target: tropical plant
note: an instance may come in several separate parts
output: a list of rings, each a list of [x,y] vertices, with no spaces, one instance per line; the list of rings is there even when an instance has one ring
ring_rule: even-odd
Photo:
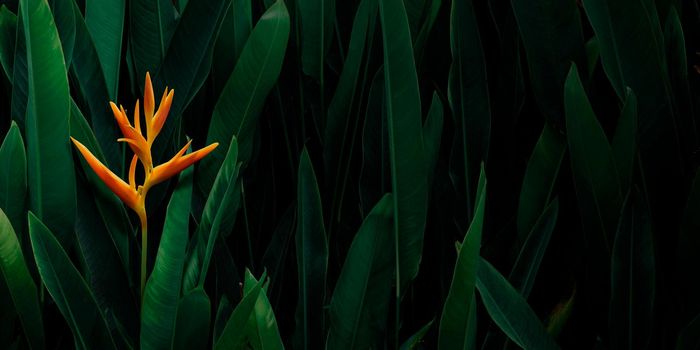
[[[700,5],[697,0],[486,0],[0,0],[0,348],[159,349],[496,349],[615,349],[700,348],[700,283],[695,279],[700,262],[700,187],[697,106],[700,101]]]

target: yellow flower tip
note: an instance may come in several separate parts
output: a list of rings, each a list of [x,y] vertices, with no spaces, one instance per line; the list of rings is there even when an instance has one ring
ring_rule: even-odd
[[[139,106],[139,100],[137,99],[134,110],[134,126],[136,130],[140,133],[141,133],[140,123]]]
[[[144,90],[144,114],[147,120],[153,119],[154,109],[155,107],[154,94],[150,75],[147,71],[146,76]]]
[[[128,206],[132,208],[138,208],[138,194],[127,184],[110,170],[93,155],[82,143],[71,137],[71,139],[75,146],[95,173],[115,195],[116,195]]]

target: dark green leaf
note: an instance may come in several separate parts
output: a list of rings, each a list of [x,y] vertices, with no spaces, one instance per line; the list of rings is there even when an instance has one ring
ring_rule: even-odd
[[[620,177],[621,191],[626,192],[631,186],[634,168],[634,161],[636,157],[637,137],[637,100],[633,91],[628,88],[624,103],[611,145]]]
[[[411,336],[401,345],[400,350],[412,350],[418,348],[423,341],[423,339],[434,323],[434,319],[425,325],[417,332]],[[441,0],[436,0],[439,1]]]
[[[33,249],[40,276],[46,288],[69,325],[74,337],[75,347],[79,349],[89,349],[93,348],[108,349],[116,349],[108,329],[104,317],[87,285],[59,243],[51,232],[33,213],[29,211],[29,230]]]
[[[85,5],[85,22],[95,44],[95,48],[97,52],[105,78],[109,95],[112,100],[116,100],[119,83],[119,78],[123,32],[125,13],[125,0],[110,0],[106,1],[88,0]],[[152,1],[157,5],[159,1]]]
[[[301,349],[314,349],[322,346],[324,340],[322,336],[324,327],[323,308],[325,304],[326,277],[328,264],[328,244],[324,224],[321,199],[314,169],[306,149],[303,149],[299,163],[297,195],[297,228],[295,237],[299,288],[298,300],[296,314],[296,329],[294,337],[296,346]]]
[[[519,346],[525,349],[560,349],[545,329],[537,316],[524,299],[492,265],[480,257],[476,285],[488,313],[492,319],[505,334]]]
[[[249,322],[249,331],[248,338],[253,349],[260,350],[272,349],[270,350],[284,349],[273,311],[266,294],[266,275],[264,272],[259,282],[255,279],[249,270],[246,270],[244,289],[244,294],[255,293],[255,289],[258,284],[262,284],[262,288],[259,293],[253,309],[253,313],[250,317]]]
[[[335,0],[297,0],[296,3],[298,10],[297,22],[300,27],[300,31],[301,47],[300,46],[302,68],[305,74],[313,77],[320,82],[322,89],[324,84],[325,56],[334,33],[335,17]]]
[[[16,234],[10,222],[4,212],[0,208],[0,269],[11,298],[12,302],[21,322],[24,333],[31,348],[44,349],[44,333],[41,310],[36,286],[30,274]]]
[[[217,350],[226,349],[238,349],[242,347],[246,339],[246,334],[244,331],[250,317],[252,317],[257,300],[261,293],[262,287],[264,281],[260,281],[252,287],[248,293],[247,293],[233,311],[221,335],[213,347]]]
[[[459,249],[451,285],[444,305],[440,322],[438,342],[440,349],[472,349],[475,339],[468,337],[475,329],[474,306],[474,290],[478,265],[484,219],[487,180],[482,166],[477,193],[478,197],[472,222]]]
[[[583,227],[592,240],[603,240],[604,250],[610,253],[608,241],[613,235],[621,207],[622,197],[614,155],[609,142],[592,109],[582,85],[575,65],[572,65],[565,86],[565,99],[567,136],[573,174]]]
[[[428,179],[429,188],[432,183],[432,181],[438,160],[442,135],[444,118],[443,116],[444,110],[442,103],[436,91],[433,94],[431,105],[426,119],[423,125],[423,137],[425,144],[425,152],[428,175]]]
[[[9,219],[12,226],[20,238],[24,230],[25,224],[25,201],[27,190],[27,163],[23,140],[17,124],[13,121],[7,134],[0,147],[0,191],[0,207],[5,213]]]
[[[279,0],[266,11],[254,28],[214,109],[208,131],[207,142],[218,142],[222,145],[201,162],[197,175],[199,189],[204,194],[208,193],[225,155],[223,149],[227,149],[234,135],[238,139],[240,151],[239,160],[245,164],[250,160],[254,133],[258,117],[266,97],[276,82],[280,72],[289,34],[289,15],[283,0]]]
[[[544,255],[547,248],[558,217],[559,205],[558,199],[555,199],[552,203],[548,205],[535,223],[532,229],[524,243],[508,279],[513,286],[525,299],[529,296],[533,286]]]
[[[329,309],[330,327],[326,347],[332,349],[365,349],[377,347],[381,344],[381,336],[385,330],[391,295],[391,282],[393,274],[393,257],[390,253],[393,245],[393,200],[388,193],[379,201],[366,218],[354,238],[347,255],[334,290]]]
[[[12,82],[13,76],[13,66],[15,53],[15,49],[17,26],[17,16],[7,9],[6,5],[0,5],[0,62],[2,65],[3,71],[10,82]]]
[[[453,1],[451,6],[450,27],[450,41],[453,62],[451,66],[448,81],[448,98],[454,120],[455,133],[450,160],[450,176],[455,187],[460,205],[458,210],[464,210],[465,223],[469,222],[474,209],[472,205],[476,200],[475,185],[478,180],[480,163],[486,162],[488,156],[491,122],[489,95],[487,83],[486,66],[475,12],[472,1]]]
[[[140,343],[142,349],[160,349],[172,347],[175,330],[175,325],[183,271],[186,245],[187,245],[189,216],[192,193],[192,169],[190,168],[180,175],[178,184],[168,205],[164,228],[154,266],[145,288],[141,314],[141,339]]]
[[[629,193],[625,202],[614,243],[611,267],[611,285],[610,316],[609,320],[611,340],[611,346],[616,349],[644,349],[648,348],[654,325],[653,315],[655,292],[655,260],[650,215],[646,204],[637,190],[633,189]]]
[[[28,79],[28,96],[26,129],[28,168],[29,207],[49,227],[56,233],[62,243],[67,246],[71,239],[75,219],[76,201],[74,172],[69,137],[70,100],[66,69],[57,30],[49,7],[46,1],[38,0],[20,0],[27,49]]]
[[[524,242],[528,234],[550,200],[552,193],[566,149],[566,140],[564,136],[547,123],[546,123],[527,165],[520,194],[517,217],[517,229],[520,242]]]
[[[210,323],[211,307],[209,298],[204,290],[200,288],[196,288],[185,295],[178,304],[176,325],[172,349],[192,350],[197,349],[205,349],[208,344],[209,338],[209,329]]]
[[[402,0],[387,0],[379,2],[384,50],[384,78],[386,98],[386,112],[389,141],[392,187],[394,206],[395,243],[397,252],[397,300],[409,283],[417,275],[422,253],[427,206],[427,176],[425,156],[422,134],[422,122],[419,89],[411,42],[411,36],[406,13]]]
[[[571,60],[582,58],[584,47],[580,16],[575,0],[568,0],[552,2],[548,0],[513,0],[512,5],[527,56],[534,95],[540,109],[546,118],[551,121],[561,121],[563,112],[563,88]]]

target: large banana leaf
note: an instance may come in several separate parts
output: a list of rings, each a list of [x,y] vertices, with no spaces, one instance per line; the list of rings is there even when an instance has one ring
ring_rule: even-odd
[[[13,65],[14,61],[17,26],[17,16],[13,13],[4,5],[0,5],[0,62],[2,65],[3,71],[9,82],[12,82],[13,74]]]
[[[335,0],[296,0],[296,4],[298,11],[297,23],[300,28],[300,41],[301,65],[304,73],[316,79],[320,84],[321,89],[324,90],[324,80],[325,58],[329,45],[334,35],[335,23]]]
[[[155,349],[170,348],[175,334],[175,324],[177,316],[177,310],[180,293],[188,234],[188,229],[192,191],[192,169],[190,168],[180,175],[179,182],[168,205],[165,224],[153,270],[149,278],[144,291],[141,315],[141,339],[140,343],[142,349]]]
[[[185,350],[204,349],[208,343],[210,324],[211,304],[209,298],[203,288],[196,288],[185,295],[178,304],[176,325],[172,348]]]
[[[105,322],[104,316],[98,306],[90,290],[62,247],[49,229],[33,213],[29,211],[29,231],[36,262],[43,282],[72,331],[76,349],[90,349],[94,348],[107,349],[116,349],[114,342]]]
[[[246,340],[245,328],[248,321],[253,314],[255,306],[262,289],[263,279],[250,288],[239,304],[234,309],[221,335],[214,345],[214,349],[237,349],[242,347]]]
[[[62,243],[67,246],[71,240],[75,218],[76,202],[74,170],[70,147],[69,133],[70,100],[66,69],[57,30],[48,3],[40,0],[21,0],[20,5],[27,50],[28,94],[26,127],[29,197],[29,206],[43,222],[55,232]]]
[[[475,339],[469,337],[475,333],[476,325],[474,316],[476,311],[474,301],[476,277],[479,260],[484,219],[487,180],[482,166],[477,193],[478,197],[472,221],[459,250],[451,285],[444,305],[440,322],[438,342],[440,349],[474,349]]]
[[[17,236],[8,218],[0,208],[0,270],[12,298],[12,302],[21,322],[28,343],[32,349],[43,349],[45,344],[41,310],[36,286],[30,274]]]
[[[289,32],[289,16],[284,1],[279,0],[268,9],[255,26],[221,95],[214,109],[207,137],[207,143],[218,142],[222,145],[201,162],[197,174],[197,187],[204,194],[208,193],[225,155],[223,150],[227,148],[233,136],[237,137],[240,149],[240,162],[249,162],[252,151],[253,137],[258,116],[267,95],[277,81],[286,49]]]
[[[323,310],[325,303],[326,278],[328,265],[328,244],[324,224],[322,206],[319,190],[313,165],[306,149],[303,149],[299,163],[297,195],[297,228],[295,237],[299,288],[296,315],[296,331],[294,336],[296,347],[306,349],[313,349],[322,346],[324,323]]]
[[[385,330],[390,303],[393,255],[389,253],[393,244],[392,234],[393,226],[393,199],[387,193],[375,206],[366,218],[354,238],[347,255],[334,290],[329,309],[329,332],[325,347],[335,349],[364,349],[377,347]]]

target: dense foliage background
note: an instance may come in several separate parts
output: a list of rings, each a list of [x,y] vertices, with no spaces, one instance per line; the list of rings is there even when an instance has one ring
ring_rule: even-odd
[[[694,349],[700,347],[700,192],[698,127],[700,8],[696,0],[124,0],[0,0],[0,211],[0,343],[2,348],[324,348],[473,348]],[[72,135],[124,179],[132,152],[122,144],[108,102],[123,104],[131,119],[135,101],[142,98],[146,71],[152,75],[157,102],[166,85],[176,92],[170,115],[154,147],[155,164],[163,163],[191,138],[195,149],[219,141],[217,150],[178,178],[156,187],[149,193],[148,284],[142,301],[139,290],[140,233],[137,219],[102,183],[68,141]]]

